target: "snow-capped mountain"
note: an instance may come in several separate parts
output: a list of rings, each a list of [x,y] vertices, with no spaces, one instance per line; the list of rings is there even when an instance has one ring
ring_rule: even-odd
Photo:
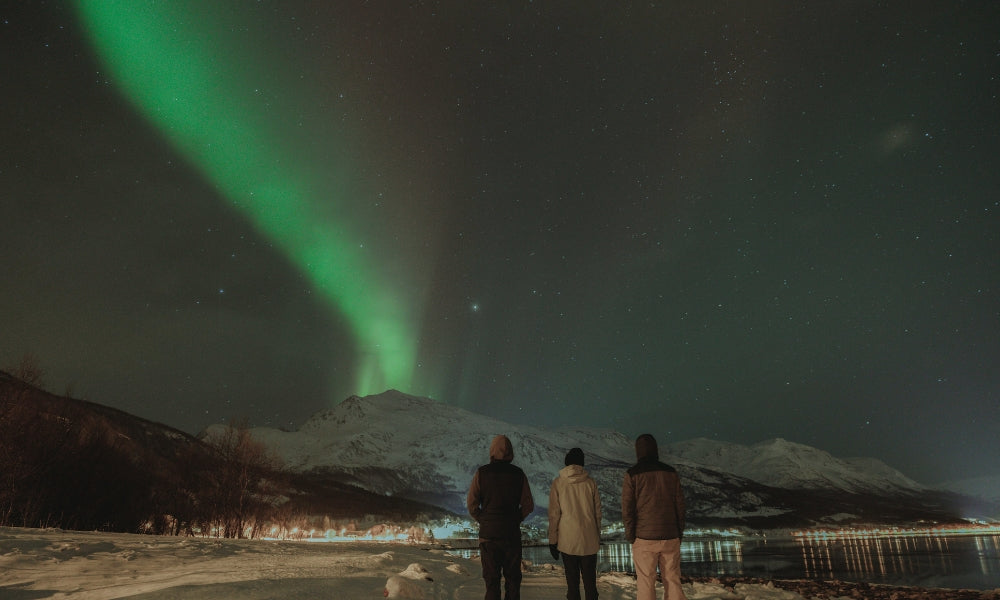
[[[993,475],[960,480],[948,481],[935,486],[938,489],[947,490],[993,503],[1000,504],[1000,475]]]
[[[878,492],[919,491],[925,487],[875,458],[856,458],[838,459],[823,450],[778,438],[748,446],[700,438],[669,445],[665,448],[666,452],[685,461],[737,475],[774,487],[796,489],[838,489],[863,493]]]
[[[586,428],[549,429],[511,424],[439,402],[391,390],[378,395],[348,398],[335,407],[315,414],[295,433],[268,428],[253,428],[252,435],[272,448],[291,470],[320,474],[379,493],[424,501],[464,515],[466,491],[476,468],[488,461],[488,447],[495,434],[506,434],[513,442],[515,463],[527,473],[540,515],[548,503],[548,490],[570,448],[581,447],[586,454],[586,468],[599,484],[606,522],[620,519],[620,489],[625,470],[635,461],[633,440],[615,431]],[[784,526],[820,521],[829,515],[862,520],[873,514],[887,515],[898,509],[911,515],[918,497],[931,492],[876,459],[838,459],[821,450],[779,439],[746,446],[702,439],[668,445],[661,440],[660,460],[673,464],[681,474],[691,520],[706,523],[751,523],[764,521]]]
[[[491,439],[498,434],[508,435],[514,447],[515,461],[528,475],[536,500],[541,507],[546,505],[549,484],[563,465],[565,453],[574,446],[587,447],[588,463],[592,471],[614,466],[619,476],[633,457],[629,440],[616,432],[582,429],[552,431],[533,427],[517,426],[428,399],[415,397],[391,390],[381,394],[361,398],[352,396],[333,408],[314,414],[296,433],[267,428],[253,428],[252,434],[276,452],[290,469],[301,472],[319,472],[336,475],[341,480],[378,493],[400,495],[436,503],[460,513],[465,513],[465,494],[475,468],[489,461],[488,450]]]

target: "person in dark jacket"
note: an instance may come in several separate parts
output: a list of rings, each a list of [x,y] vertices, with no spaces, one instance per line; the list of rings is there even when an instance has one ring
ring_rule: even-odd
[[[479,542],[483,577],[486,587],[485,600],[500,600],[500,579],[504,579],[506,600],[519,600],[520,594],[522,550],[520,524],[535,508],[528,481],[523,471],[512,464],[513,452],[511,442],[506,436],[498,435],[492,441],[489,452],[490,462],[478,468],[474,475],[467,497],[467,506],[469,513],[479,524]]]
[[[680,545],[685,523],[685,504],[678,474],[673,467],[659,461],[657,443],[651,434],[642,434],[635,441],[637,463],[628,470],[624,479],[622,497],[622,514],[626,538],[632,545],[632,553],[637,579],[637,600],[655,600],[656,571],[658,566],[664,589],[664,600],[686,600],[680,581]]]

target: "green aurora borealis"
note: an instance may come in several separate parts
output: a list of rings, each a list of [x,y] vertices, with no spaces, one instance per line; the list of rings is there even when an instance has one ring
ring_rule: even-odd
[[[301,166],[295,155],[284,149],[266,104],[253,96],[259,82],[276,76],[253,67],[265,57],[251,56],[227,36],[222,15],[212,13],[224,6],[198,2],[136,3],[128,1],[82,0],[77,4],[96,48],[131,101],[209,180],[301,269],[328,302],[347,319],[356,337],[359,366],[355,384],[359,394],[369,394],[389,388],[412,390],[417,340],[413,319],[417,309],[414,296],[404,297],[384,276],[381,266],[366,256],[361,241],[352,237],[348,225],[328,216],[331,207],[350,204],[352,200],[319,179],[319,174]],[[226,61],[234,62],[233,68],[225,68]],[[324,208],[318,208],[321,193]]]
[[[997,460],[989,452],[1000,431],[1000,97],[1000,3],[506,2],[451,0],[393,3],[346,0],[28,0],[0,8],[0,56],[6,57],[0,124],[0,370],[32,352],[46,370],[46,389],[105,404],[192,433],[232,418],[289,431],[346,398],[394,388],[519,426],[608,428],[630,436],[649,431],[666,443],[701,437],[747,444],[780,437],[843,456],[873,456],[925,483],[995,473]]]

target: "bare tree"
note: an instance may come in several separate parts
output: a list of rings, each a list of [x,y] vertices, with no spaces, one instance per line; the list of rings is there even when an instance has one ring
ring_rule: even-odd
[[[31,354],[25,354],[18,365],[11,369],[11,374],[0,374],[0,525],[37,526],[49,518],[47,504],[54,471],[70,437],[66,422],[53,419],[41,419],[34,404],[34,395],[41,393],[37,387],[42,381],[42,372],[36,357]]]
[[[14,377],[20,380],[29,386],[39,388],[43,387],[43,370],[40,365],[40,361],[35,353],[27,352],[21,356],[17,365],[13,366],[10,372]]]
[[[214,525],[219,536],[236,538],[254,537],[259,533],[259,529],[274,511],[276,492],[280,466],[279,461],[262,442],[253,438],[245,419],[234,423],[230,422],[222,432],[207,438],[207,442],[216,449],[220,460],[211,501]]]

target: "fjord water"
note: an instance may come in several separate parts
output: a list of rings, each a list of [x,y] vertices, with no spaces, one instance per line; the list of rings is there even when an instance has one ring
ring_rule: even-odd
[[[984,535],[950,535],[852,536],[817,538],[783,536],[779,537],[722,537],[686,538],[682,544],[682,575],[696,577],[749,577],[783,579],[837,580],[908,586],[987,590],[1000,588],[1000,534]],[[632,572],[630,545],[621,542],[602,545],[599,555],[599,570]],[[524,547],[524,558],[535,563],[553,563],[548,547]]]

